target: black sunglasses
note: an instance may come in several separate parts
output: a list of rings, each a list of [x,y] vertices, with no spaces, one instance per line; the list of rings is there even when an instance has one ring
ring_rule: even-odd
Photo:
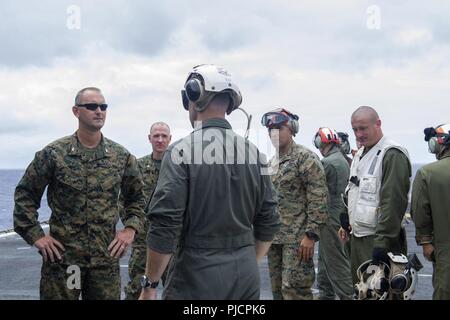
[[[81,107],[83,107],[91,111],[94,111],[98,109],[96,108],[100,108],[102,110],[100,111],[105,111],[107,109],[108,105],[106,104],[86,103],[88,104],[81,104],[76,106]]]

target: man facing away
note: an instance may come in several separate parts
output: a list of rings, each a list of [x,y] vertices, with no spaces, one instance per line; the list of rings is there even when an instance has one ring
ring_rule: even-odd
[[[190,72],[182,92],[184,108],[189,111],[189,118],[194,130],[190,135],[169,147],[163,158],[159,179],[148,210],[151,225],[147,241],[148,246],[146,275],[142,279],[142,291],[140,299],[156,299],[156,287],[169,261],[173,257],[163,295],[164,299],[259,299],[260,290],[259,269],[257,263],[266,253],[279,226],[275,196],[263,157],[253,144],[234,133],[225,117],[240,105],[242,96],[231,76],[225,69],[212,65],[198,65]]]
[[[450,300],[450,184],[450,124],[425,129],[425,139],[428,143],[430,152],[436,155],[437,161],[424,166],[417,172],[413,185],[411,214],[415,224],[416,230],[416,241],[423,249],[423,254],[426,259],[433,262],[433,285],[434,289],[433,296],[433,300]]]

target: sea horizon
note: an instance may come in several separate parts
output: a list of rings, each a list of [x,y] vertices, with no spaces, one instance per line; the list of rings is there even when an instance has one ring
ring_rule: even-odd
[[[0,169],[0,232],[3,231],[13,229],[14,192],[15,188],[26,169]],[[41,206],[38,211],[39,213],[39,221],[47,221],[50,215],[50,209],[47,203],[46,190],[41,201]],[[412,172],[411,185],[418,169],[427,164],[428,163],[412,163]]]

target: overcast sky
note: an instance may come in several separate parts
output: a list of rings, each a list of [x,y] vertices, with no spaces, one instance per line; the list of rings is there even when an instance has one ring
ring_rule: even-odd
[[[147,139],[149,127],[154,121],[165,121],[171,126],[175,141],[191,131],[188,116],[181,105],[180,90],[190,69],[196,64],[211,63],[223,66],[232,73],[243,94],[243,107],[253,115],[251,138],[265,153],[270,153],[267,134],[260,124],[262,114],[277,107],[284,107],[300,116],[300,131],[295,140],[313,149],[312,138],[318,127],[327,126],[350,133],[352,146],[354,142],[349,116],[360,105],[370,105],[380,113],[384,133],[405,146],[409,151],[413,162],[428,162],[433,160],[423,139],[423,128],[450,122],[450,3],[442,1],[286,1],[281,0],[265,1],[173,1],[122,1],[118,0],[100,1],[23,1],[1,0],[0,5],[0,168],[25,168],[39,150],[49,143],[76,130],[77,122],[71,111],[76,91],[87,86],[101,87],[110,106],[103,132],[108,137],[120,143],[139,158],[151,152]],[[246,123],[241,112],[235,111],[229,119],[233,127],[242,133]]]

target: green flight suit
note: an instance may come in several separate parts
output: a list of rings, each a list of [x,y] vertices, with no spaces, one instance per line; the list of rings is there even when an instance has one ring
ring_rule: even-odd
[[[424,166],[418,170],[413,184],[412,199],[412,209],[411,213],[416,227],[416,240],[418,245],[422,245],[426,243],[432,243],[434,246],[434,253],[435,259],[434,263],[433,286],[434,288],[433,299],[438,300],[450,300],[450,150],[438,161]]]
[[[259,269],[256,261],[255,240],[271,241],[279,228],[279,218],[276,212],[276,200],[272,184],[268,175],[264,157],[252,143],[232,131],[229,123],[224,119],[215,118],[204,121],[188,136],[170,146],[165,153],[157,185],[147,213],[151,222],[147,242],[148,247],[157,252],[164,254],[174,254],[163,293],[163,299],[259,299],[260,286],[259,277]]]
[[[101,143],[94,149],[87,149],[80,144],[76,134],[62,138],[50,144],[37,153],[15,189],[14,229],[30,245],[45,235],[38,221],[38,211],[44,190],[48,186],[47,197],[51,213],[49,223],[51,236],[64,245],[65,250],[62,254],[62,261],[52,262],[43,262],[40,290],[41,299],[78,299],[80,292],[83,299],[120,299],[120,279],[119,260],[110,256],[108,247],[116,235],[116,227],[119,217],[118,203],[119,193],[123,193],[125,210],[122,219],[124,226],[134,228],[138,234],[143,230],[144,206],[143,183],[135,157],[120,145],[102,136]],[[67,284],[68,277],[73,275],[67,272],[75,265],[81,272],[81,287],[76,286],[69,288]]]
[[[342,300],[352,300],[353,290],[349,257],[345,251],[344,244],[340,239],[338,233],[340,226],[340,221],[339,216],[341,211],[345,209],[341,196],[345,191],[348,181],[350,173],[349,165],[346,159],[340,150],[338,146],[334,146],[325,157],[321,160],[325,171],[329,197],[328,198],[328,206],[329,218],[326,224],[322,225],[320,231],[318,266],[317,282],[319,291],[319,300],[334,300],[336,295]]]

